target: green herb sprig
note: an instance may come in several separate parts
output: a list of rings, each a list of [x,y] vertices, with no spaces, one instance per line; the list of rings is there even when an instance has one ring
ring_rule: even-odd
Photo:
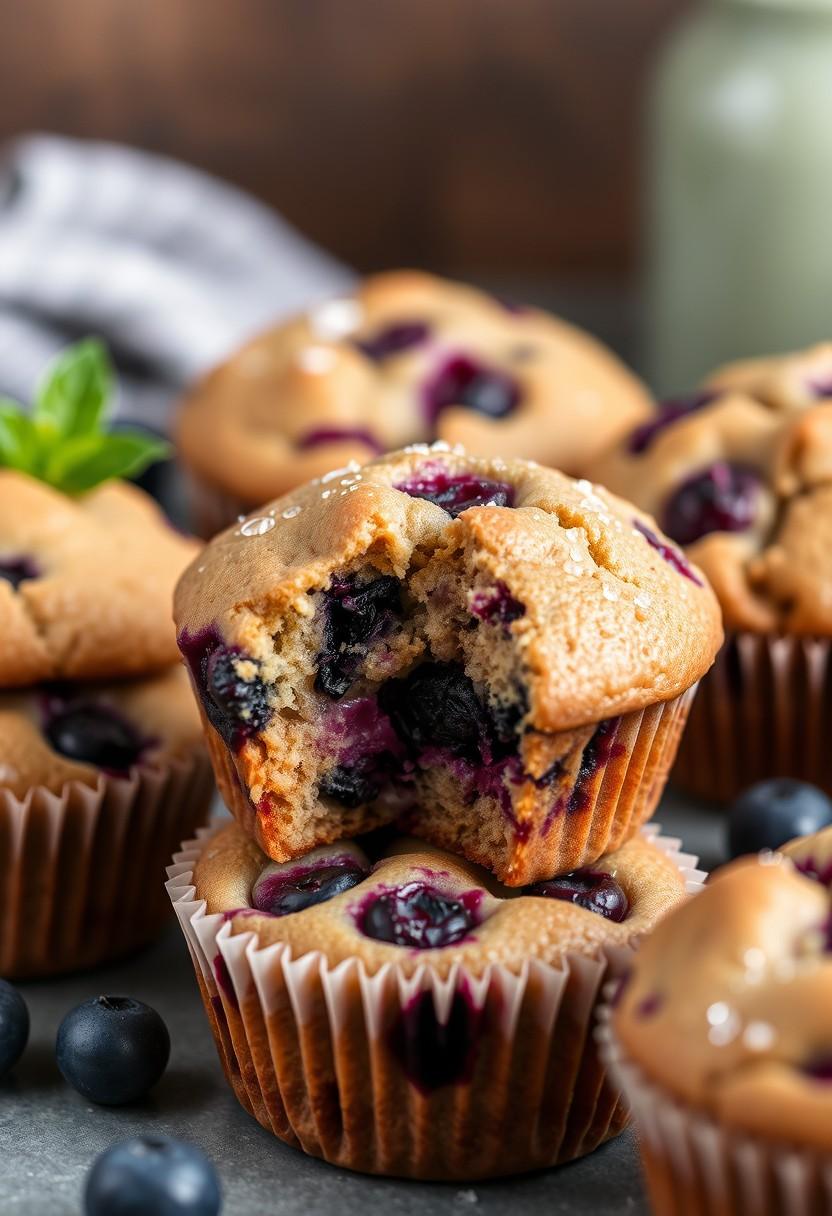
[[[0,466],[23,471],[68,494],[80,494],[109,479],[136,476],[151,464],[169,457],[172,449],[166,442],[138,429],[108,430],[114,384],[114,369],[103,343],[89,337],[63,350],[49,366],[38,388],[30,411],[11,399],[0,397]]]

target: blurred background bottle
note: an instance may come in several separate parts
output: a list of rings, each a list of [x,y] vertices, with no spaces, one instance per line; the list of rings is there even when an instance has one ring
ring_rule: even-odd
[[[832,0],[710,0],[672,36],[659,61],[650,98],[646,227],[647,279],[647,361],[653,387],[665,396],[689,388],[714,366],[728,359],[787,349],[832,336]]]

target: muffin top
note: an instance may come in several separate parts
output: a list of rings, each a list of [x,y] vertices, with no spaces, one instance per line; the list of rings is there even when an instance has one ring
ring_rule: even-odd
[[[731,629],[829,636],[832,632],[832,344],[824,344],[793,355],[735,363],[715,373],[691,397],[663,403],[654,419],[640,425],[593,466],[593,475],[655,516],[663,530],[686,549],[710,579],[722,606],[726,625]]]
[[[170,618],[170,605],[175,581],[198,547],[174,531],[151,499],[135,486],[113,481],[74,499],[22,473],[5,469],[0,470],[0,609],[5,620],[0,643],[0,688],[50,681],[117,678],[150,672],[178,660],[175,637]]]
[[[586,869],[520,890],[505,888],[484,869],[415,839],[385,833],[319,848],[302,858],[280,865],[272,862],[236,823],[221,828],[201,853],[193,875],[195,898],[206,900],[208,913],[223,913],[235,932],[256,932],[261,947],[286,942],[295,957],[319,950],[332,967],[350,958],[362,960],[369,974],[392,962],[409,974],[426,963],[442,975],[459,963],[478,976],[492,963],[518,970],[531,958],[557,966],[570,951],[595,955],[604,947],[625,946],[647,931],[667,910],[682,901],[699,875],[690,868],[694,859],[657,845],[647,836],[634,839]]]
[[[830,888],[832,884],[832,828],[794,841],[781,852],[743,859],[717,872],[702,894],[671,915],[642,946],[614,1014],[614,1027],[627,1056],[664,1089],[733,1126],[771,1139],[832,1146],[832,972]]]
[[[151,677],[111,683],[59,683],[0,694],[0,788],[22,799],[30,788],[42,786],[57,794],[70,781],[94,787],[102,775],[127,777],[136,766],[151,766],[186,756],[201,745],[202,732],[185,671],[178,665]]]
[[[692,685],[709,667],[722,639],[718,605],[700,573],[655,530],[654,522],[599,488],[530,462],[477,459],[441,444],[394,453],[363,467],[339,469],[267,506],[216,537],[190,566],[177,587],[174,611],[182,649],[189,656],[199,638],[210,636],[233,654],[260,664],[264,679],[280,680],[291,622],[315,617],[317,593],[350,578],[356,567],[400,580],[404,611],[419,625],[421,596],[430,614],[441,616],[441,604],[429,596],[431,564],[447,564],[456,554],[469,555],[461,576],[475,566],[480,584],[469,589],[468,620],[474,624],[513,604],[504,631],[519,659],[528,695],[528,725],[542,731],[565,730],[672,698]],[[253,677],[237,664],[240,679]]]
[[[462,443],[484,456],[525,456],[582,473],[588,460],[651,411],[648,391],[614,355],[586,333],[539,311],[513,308],[476,289],[414,272],[395,272],[370,278],[349,298],[331,300],[259,336],[197,384],[182,404],[177,435],[184,459],[198,475],[248,504],[260,503],[352,459],[360,461],[410,443],[438,439]]]

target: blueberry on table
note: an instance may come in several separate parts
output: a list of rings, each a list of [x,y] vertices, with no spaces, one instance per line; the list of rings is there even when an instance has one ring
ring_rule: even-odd
[[[215,1169],[207,1157],[196,1147],[176,1139],[160,1136],[143,1136],[114,1144],[96,1159],[88,1176],[84,1196],[85,1216],[217,1216],[221,1207],[221,1191]]]
[[[14,1066],[21,1056],[28,1040],[30,1023],[28,1009],[23,997],[16,988],[5,980],[0,980],[0,1078],[4,1077]]]
[[[170,1039],[165,1023],[156,1011],[142,1002],[126,997],[100,996],[82,1003],[68,1013],[59,1026],[56,1043],[56,1054],[58,1066],[65,1079],[83,1096],[96,1103],[115,1106],[126,1104],[144,1096],[161,1077],[167,1065],[170,1051]]]
[[[783,777],[761,782],[752,786],[741,794],[730,809],[728,823],[728,842],[731,857],[758,852],[765,849],[776,849],[795,837],[814,833],[832,823],[832,801],[818,787],[790,778]]]

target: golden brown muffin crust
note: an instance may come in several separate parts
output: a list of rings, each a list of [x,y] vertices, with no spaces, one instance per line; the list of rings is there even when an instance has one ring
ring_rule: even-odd
[[[624,1051],[651,1081],[730,1126],[774,1140],[832,1148],[832,1021],[832,954],[829,949],[832,867],[832,828],[791,842],[781,853],[743,859],[719,871],[702,894],[674,913],[644,942],[613,1018]]]
[[[719,597],[728,629],[832,636],[832,411],[832,342],[790,355],[740,362],[717,372],[705,382],[702,392],[710,398],[660,430],[642,447],[634,431],[594,464],[591,475],[651,513],[672,534],[667,505],[686,480],[716,465],[730,465],[753,474],[756,480],[750,525],[739,530],[710,531],[687,545],[690,557],[703,569]]]
[[[170,603],[175,582],[199,546],[175,532],[153,502],[142,491],[126,483],[110,482],[78,498],[70,498],[24,474],[4,469],[0,473],[0,561],[24,560],[33,565],[35,576],[23,579],[16,588],[6,579],[0,577],[0,610],[5,625],[0,636],[0,688],[58,679],[109,679],[145,674],[177,661],[176,641],[170,618]]]
[[[613,875],[630,902],[629,916],[619,923],[560,899],[520,895],[500,885],[487,871],[422,842],[403,836],[388,848],[361,884],[325,902],[279,918],[252,909],[251,888],[270,860],[236,823],[221,828],[205,847],[193,872],[197,899],[206,899],[208,912],[226,914],[234,933],[255,932],[261,947],[277,943],[288,943],[295,957],[320,950],[332,967],[347,959],[359,958],[371,975],[390,962],[411,973],[425,963],[443,976],[457,963],[478,976],[491,964],[502,964],[516,970],[531,958],[557,966],[569,952],[596,954],[603,948],[626,945],[647,931],[670,909],[686,898],[686,878],[671,856],[647,839],[635,839],[593,865],[591,871]],[[369,897],[412,881],[420,881],[453,898],[472,891],[481,893],[480,924],[454,946],[416,950],[369,938],[357,927],[356,916]],[[321,851],[334,858],[361,854],[356,844],[338,844]]]
[[[436,438],[465,445],[484,456],[524,456],[581,473],[589,460],[650,411],[650,398],[644,386],[608,349],[584,332],[536,310],[512,310],[482,291],[417,272],[401,271],[368,278],[350,298],[325,301],[308,312],[262,334],[198,383],[184,401],[178,421],[178,439],[185,462],[203,479],[250,505],[264,501],[353,458],[363,462],[378,452]],[[495,418],[457,404],[444,407],[433,425],[422,397],[428,384],[449,359],[461,353],[516,384],[520,402],[508,415]],[[426,325],[425,338],[380,360],[371,358],[360,348],[391,325]],[[309,437],[340,431],[344,436],[308,446]]]
[[[442,563],[450,552],[467,550],[491,580],[502,582],[527,611],[511,628],[530,676],[531,726],[544,731],[566,730],[678,696],[707,671],[722,640],[718,605],[695,568],[685,575],[648,540],[640,526],[653,533],[654,523],[606,491],[530,462],[479,459],[441,446],[390,454],[359,469],[341,469],[268,505],[215,538],[189,567],[176,589],[174,613],[178,631],[218,630],[225,642],[267,663],[275,657],[271,626],[285,614],[311,614],[310,589],[327,587],[334,572],[349,568],[358,558],[368,558],[376,570],[403,578],[411,571]],[[471,508],[452,521],[441,507],[393,488],[438,463],[451,474],[467,472],[515,487],[515,508],[484,506]]]
[[[176,665],[159,675],[115,683],[89,683],[59,690],[69,706],[77,702],[114,711],[147,742],[139,762],[143,766],[154,766],[179,757],[186,757],[200,747],[202,737],[199,718],[184,670]],[[56,793],[70,780],[94,787],[103,771],[91,764],[76,761],[55,750],[42,728],[48,720],[48,704],[55,690],[36,688],[0,694],[0,788],[22,799],[32,787],[44,787]]]

